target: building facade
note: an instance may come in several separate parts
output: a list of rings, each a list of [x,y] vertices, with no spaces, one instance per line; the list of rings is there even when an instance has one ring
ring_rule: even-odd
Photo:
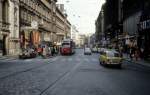
[[[122,4],[123,0],[106,0],[106,1],[101,8],[101,10],[98,17],[96,21],[96,41],[99,45],[104,46],[105,46],[112,44],[118,44],[120,40],[120,36],[123,35],[123,24],[122,26],[123,18],[123,8]]]
[[[52,45],[55,43],[61,42],[64,38],[70,37],[71,29],[71,25],[69,21],[68,22],[66,13],[62,12],[56,5],[57,0],[0,0],[0,55],[18,55],[21,49],[34,48],[38,48],[39,46]]]
[[[71,40],[72,38],[78,48],[79,44],[79,32],[74,24],[73,26],[72,24],[71,31]]]
[[[56,42],[59,46],[61,44],[62,40],[66,38],[70,38],[71,32],[71,25],[69,21],[67,19],[67,14],[65,12],[63,7],[65,6],[62,4],[61,5],[57,5],[56,10],[56,38],[57,38]]]
[[[142,9],[142,13],[140,17],[140,21],[137,26],[138,28],[137,41],[137,45],[139,49],[140,49],[142,53],[142,57],[146,59],[149,58],[150,58],[150,11],[149,13],[150,5],[150,1],[149,0],[145,0],[142,5],[144,6]]]
[[[104,26],[104,6],[106,5],[103,5],[99,14],[95,23],[96,26],[95,39],[96,44],[102,46],[104,41],[103,40],[105,39]]]
[[[124,32],[127,37],[124,38],[126,39],[125,44],[127,46],[135,46],[139,48],[139,52],[140,51],[142,56],[141,57],[145,58],[149,58],[150,56],[150,50],[149,45],[150,40],[149,27],[150,12],[149,11],[150,5],[150,1],[148,0],[140,1],[142,0],[131,0],[133,1],[124,0],[123,3],[123,8],[124,12],[123,10],[124,18],[123,27]]]
[[[18,54],[19,52],[19,1],[17,0],[0,0],[0,55],[9,55]]]
[[[56,31],[55,30],[55,19],[54,17],[56,13],[55,8],[56,10],[56,0],[51,1],[45,0],[20,0],[20,33],[21,44],[21,48],[28,48],[42,46],[46,44],[47,43],[52,43],[54,40],[53,35],[54,35]],[[33,27],[34,25],[37,26],[37,29],[34,29]]]
[[[79,47],[84,47],[86,43],[86,35],[80,34],[79,35]]]

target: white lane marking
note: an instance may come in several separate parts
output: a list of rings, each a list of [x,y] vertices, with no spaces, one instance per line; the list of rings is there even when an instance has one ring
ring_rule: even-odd
[[[73,61],[73,58],[70,58],[66,61]]]
[[[33,61],[33,59],[26,59],[28,60],[24,60],[27,62]]]
[[[97,62],[99,60],[95,59],[91,59],[92,61]]]
[[[84,61],[89,61],[89,59],[85,58],[84,57]]]

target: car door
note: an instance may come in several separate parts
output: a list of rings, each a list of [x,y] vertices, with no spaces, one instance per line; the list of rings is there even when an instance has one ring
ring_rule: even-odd
[[[106,61],[107,56],[106,58],[106,52],[102,52],[100,56],[100,61],[102,62]]]

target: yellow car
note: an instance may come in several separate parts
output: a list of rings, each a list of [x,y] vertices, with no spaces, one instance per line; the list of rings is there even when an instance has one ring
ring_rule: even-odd
[[[113,50],[106,50],[102,52],[99,59],[101,65],[115,65],[119,67],[121,67],[122,61],[123,59],[117,51]]]

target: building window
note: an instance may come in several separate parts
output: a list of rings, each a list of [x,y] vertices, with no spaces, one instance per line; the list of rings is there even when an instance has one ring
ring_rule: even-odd
[[[7,0],[4,0],[2,4],[2,19],[4,22],[8,22],[9,16],[9,5]]]
[[[14,11],[14,24],[17,25],[17,20],[18,22],[17,15],[17,10],[18,10],[15,6]]]

